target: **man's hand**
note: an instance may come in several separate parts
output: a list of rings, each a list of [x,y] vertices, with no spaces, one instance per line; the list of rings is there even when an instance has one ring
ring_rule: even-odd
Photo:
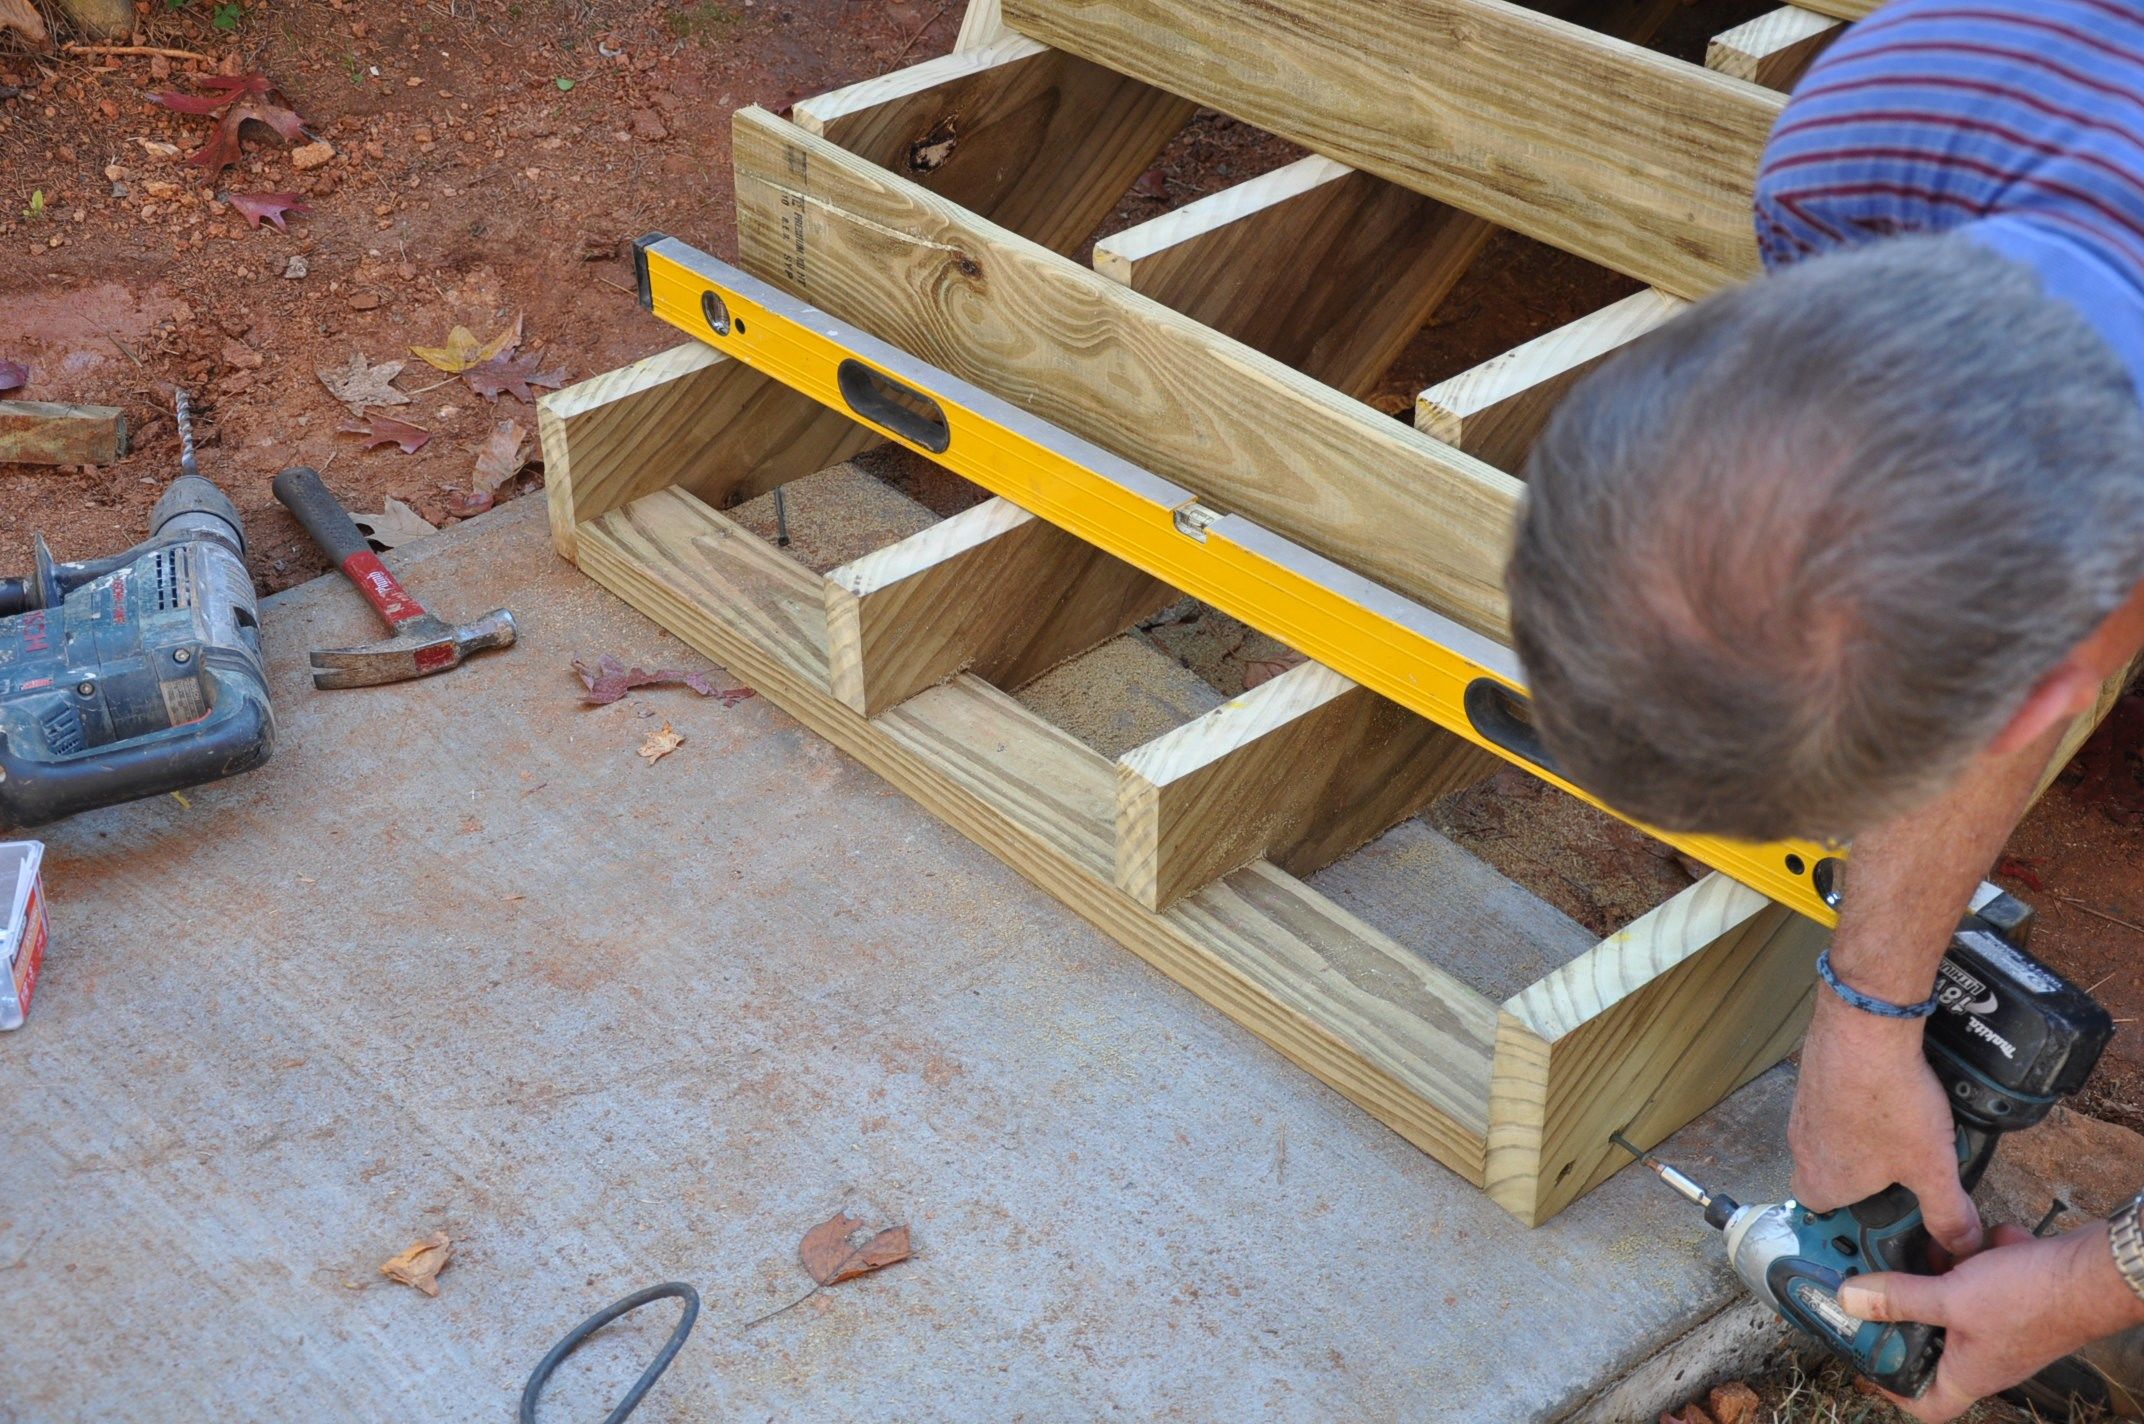
[[[2144,1321],[2144,1306],[2114,1270],[2104,1223],[2058,1237],[2037,1240],[2015,1225],[1996,1227],[1991,1247],[1942,1276],[1922,1277],[1902,1273],[1870,1274],[1841,1286],[1838,1303],[1849,1313],[1864,1320],[1921,1322],[1945,1327],[1945,1345],[1934,1381],[1919,1400],[1893,1399],[1908,1414],[1929,1424],[1954,1419],[1979,1399],[2023,1381],[2051,1362],[2093,1340]]]
[[[1982,1245],[1979,1214],[1959,1181],[1954,1124],[1946,1095],[1923,1055],[1921,1022],[1876,1018],[1835,1002],[1820,988],[1818,1007],[1802,1051],[1797,1094],[1787,1133],[1797,1167],[1791,1184],[1795,1199],[1815,1211],[1826,1211],[1861,1200],[1897,1182],[1915,1192],[1931,1236],[1956,1259],[1970,1255]]]

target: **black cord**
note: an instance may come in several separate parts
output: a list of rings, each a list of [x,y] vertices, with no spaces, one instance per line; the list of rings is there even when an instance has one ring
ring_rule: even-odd
[[[602,1424],[621,1424],[672,1362],[693,1328],[699,1310],[700,1300],[693,1286],[680,1282],[670,1282],[646,1288],[617,1301],[583,1321],[553,1346],[529,1377],[519,1404],[519,1424],[535,1424],[535,1410],[540,1393],[560,1363],[599,1329],[628,1312],[661,1298],[674,1297],[684,1302],[683,1313],[664,1347]]]

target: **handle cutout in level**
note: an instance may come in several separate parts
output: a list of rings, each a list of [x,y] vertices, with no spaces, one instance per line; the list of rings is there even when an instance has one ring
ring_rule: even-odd
[[[1492,679],[1484,677],[1470,681],[1463,694],[1463,707],[1473,729],[1487,741],[1544,771],[1560,774],[1532,721],[1530,705],[1524,695]]]
[[[928,396],[852,358],[844,358],[837,368],[837,386],[848,405],[857,415],[933,453],[943,453],[950,446],[950,430],[942,409]]]

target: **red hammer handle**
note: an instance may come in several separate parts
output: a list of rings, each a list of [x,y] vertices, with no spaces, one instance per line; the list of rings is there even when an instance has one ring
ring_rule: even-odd
[[[272,487],[275,495],[293,514],[323,552],[336,563],[392,628],[425,615],[425,610],[388,571],[343,508],[313,469],[295,466],[276,475]]]

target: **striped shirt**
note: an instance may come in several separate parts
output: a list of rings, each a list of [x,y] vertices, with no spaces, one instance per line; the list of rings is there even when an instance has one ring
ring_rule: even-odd
[[[1894,0],[1851,28],[1802,78],[1771,136],[1756,188],[1755,225],[1766,266],[1900,232],[1958,231],[2035,271],[2048,295],[2075,306],[2121,356],[2144,396],[2144,0]]]

